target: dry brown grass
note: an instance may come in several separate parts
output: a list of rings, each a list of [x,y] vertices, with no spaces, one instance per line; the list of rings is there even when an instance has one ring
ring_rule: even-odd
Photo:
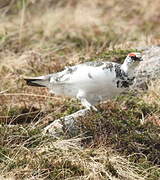
[[[12,128],[12,135],[8,132],[4,130],[4,137],[2,141],[6,141],[7,139],[7,144],[3,150],[3,157],[1,153],[1,163],[0,167],[3,168],[1,173],[8,177],[8,176],[12,176],[16,179],[57,179],[57,180],[61,178],[66,179],[114,179],[143,180],[150,175],[149,174],[150,169],[145,169],[142,167],[138,167],[135,163],[131,163],[128,158],[119,155],[109,148],[103,148],[103,147],[94,149],[92,148],[82,148],[79,143],[82,139],[78,137],[66,140],[59,139],[55,139],[48,137],[43,136],[39,131],[36,132],[33,127],[25,129],[21,126]],[[10,154],[4,155],[8,150]],[[10,131],[9,128],[5,130]],[[17,133],[17,129],[19,132]]]
[[[160,176],[159,168],[146,158],[148,154],[141,158],[142,162],[134,162],[134,154],[132,150],[133,158],[127,157],[125,150],[117,152],[122,144],[128,150],[131,146],[119,143],[118,149],[112,150],[113,146],[111,138],[107,138],[110,147],[104,146],[103,140],[107,141],[104,133],[108,130],[115,132],[115,129],[107,129],[115,123],[106,125],[106,121],[100,123],[101,116],[95,115],[96,119],[92,123],[90,116],[83,120],[85,126],[96,134],[100,126],[103,134],[98,133],[97,138],[93,138],[91,144],[86,141],[79,142],[79,138],[68,139],[68,137],[62,137],[57,140],[47,136],[44,137],[40,129],[53,120],[75,111],[81,107],[77,101],[61,97],[56,97],[49,95],[47,89],[27,87],[23,81],[23,76],[35,76],[60,71],[67,65],[76,64],[87,60],[106,56],[110,58],[122,56],[122,54],[114,55],[115,50],[119,49],[128,50],[136,47],[160,43],[160,28],[159,24],[160,12],[160,5],[159,0],[146,0],[138,1],[112,0],[108,1],[102,0],[45,0],[14,0],[8,1],[2,0],[0,6],[0,80],[1,84],[0,89],[0,120],[1,124],[0,159],[0,174],[9,177],[19,179],[89,179],[128,179],[132,180],[149,179],[155,179]],[[127,128],[130,130],[131,126],[135,125],[131,132],[139,131],[139,126],[135,123],[138,121],[159,123],[160,90],[158,82],[150,86],[148,92],[140,96],[140,100],[136,100],[138,104],[135,109],[134,103],[129,101],[124,98],[124,104],[120,101],[107,104],[107,109],[105,104],[101,106],[103,119],[107,117],[113,120],[117,118],[117,114],[124,114],[125,120],[121,122],[117,121],[117,131]],[[126,125],[128,115],[132,116],[135,121],[131,121],[131,124]],[[121,139],[126,138],[124,130],[121,137],[118,133],[117,138]],[[147,126],[153,131],[146,137],[153,136],[154,127]],[[156,148],[151,150],[151,155],[156,156]],[[104,54],[109,50],[113,50],[110,56]],[[130,108],[136,110],[135,115]],[[154,143],[158,145],[158,137]],[[149,142],[144,138],[143,136],[142,141]],[[125,143],[131,141],[123,139]],[[83,126],[82,133],[86,130]],[[148,106],[141,103],[146,102]],[[143,144],[137,147],[142,148]],[[154,131],[158,134],[158,129]],[[119,106],[115,106],[118,102]],[[104,111],[107,112],[105,116]]]
[[[146,92],[143,96],[143,99],[146,103],[151,104],[155,104],[160,107],[160,81],[158,80],[159,81],[151,82],[148,90],[147,93]],[[152,115],[150,115],[145,119],[144,120],[145,122],[148,121],[152,122],[159,126],[160,126],[160,117],[159,113],[155,111]]]
[[[160,107],[160,81],[158,80],[154,82],[151,82],[151,83],[148,88],[149,88],[147,92],[144,96],[143,98],[146,102],[151,104],[155,103],[159,105]]]

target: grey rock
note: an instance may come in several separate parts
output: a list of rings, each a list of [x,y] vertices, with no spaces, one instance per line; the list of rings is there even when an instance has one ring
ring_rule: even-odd
[[[142,62],[137,70],[136,80],[134,85],[133,86],[134,88],[147,89],[148,85],[149,85],[150,81],[156,80],[160,78],[160,46],[150,46],[146,47],[138,48],[137,49],[142,51],[143,53],[143,57],[144,61]]]

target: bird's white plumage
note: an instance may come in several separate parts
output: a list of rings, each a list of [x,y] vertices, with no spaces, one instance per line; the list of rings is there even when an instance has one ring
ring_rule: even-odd
[[[135,69],[138,65],[140,60],[142,60],[140,53],[130,53],[126,58],[122,65],[112,62],[100,62],[102,61],[94,62],[89,62],[82,64],[77,65],[70,67],[68,67],[64,70],[60,72],[34,78],[26,79],[29,85],[36,85],[45,86],[49,88],[52,93],[59,95],[64,95],[78,98],[85,107],[89,108],[93,107],[95,109],[94,105],[100,102],[113,97],[114,96],[118,95],[122,92],[132,84],[133,84]]]

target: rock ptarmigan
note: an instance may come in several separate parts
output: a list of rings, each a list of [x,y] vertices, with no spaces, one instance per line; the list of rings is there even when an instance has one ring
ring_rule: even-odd
[[[139,62],[143,60],[141,53],[137,52],[132,52],[134,53],[129,53],[125,59],[123,64],[119,64],[114,62],[94,61],[88,62],[70,67],[66,67],[64,71],[43,76],[36,77],[32,78],[25,78],[28,85],[45,87],[49,88],[51,93],[58,95],[63,95],[71,97],[75,97],[79,99],[84,107],[88,109],[92,109],[97,110],[94,105],[98,104],[100,102],[105,100],[110,99],[114,96],[116,96],[123,92],[131,85],[132,85],[135,77],[135,70],[139,63]]]

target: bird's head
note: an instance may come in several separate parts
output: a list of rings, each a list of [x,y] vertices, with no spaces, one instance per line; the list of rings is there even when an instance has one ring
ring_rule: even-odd
[[[125,61],[129,66],[129,64],[132,65],[138,65],[139,63],[139,62],[143,61],[142,56],[143,55],[139,52],[132,52],[134,53],[129,53],[126,58]]]
[[[127,73],[134,71],[137,66],[138,66],[141,61],[143,61],[142,56],[143,55],[139,52],[131,52],[133,53],[129,53],[126,58],[124,62],[121,67],[121,69],[122,69]]]

